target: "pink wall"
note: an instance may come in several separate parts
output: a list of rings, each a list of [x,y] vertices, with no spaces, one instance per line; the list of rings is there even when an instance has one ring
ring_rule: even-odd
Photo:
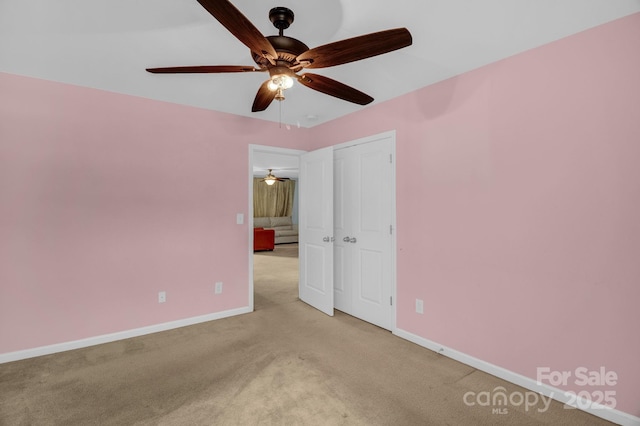
[[[235,225],[235,213],[247,213],[247,144],[255,143],[300,149],[301,132],[316,148],[397,129],[398,325],[401,329],[535,379],[537,366],[561,370],[604,367],[618,373],[617,409],[640,416],[640,340],[637,333],[640,266],[640,142],[640,78],[640,15],[635,15],[508,59],[309,130],[282,130],[272,123],[0,73],[0,354],[247,306],[247,225]],[[223,296],[211,296],[214,281],[225,281]],[[415,298],[425,301],[425,315],[414,314]],[[166,290],[171,303],[157,304],[157,291]]]
[[[637,329],[640,323],[640,139],[640,13],[630,17],[524,53],[312,129],[315,149],[393,129],[397,129],[398,328],[534,379],[538,367],[572,371],[583,366],[593,371],[602,366],[618,374],[617,392],[617,409],[640,416],[640,336]],[[424,299],[424,315],[415,314],[415,299]],[[595,390],[573,386],[571,379],[565,389]]]
[[[4,74],[0,75],[0,354],[70,341],[248,306],[248,225],[236,225],[236,213],[248,214],[248,144],[257,143],[299,148],[300,133],[309,130],[282,130],[272,123],[100,91]],[[214,282],[224,281],[223,295],[214,296]],[[167,291],[168,303],[158,304],[157,293]]]

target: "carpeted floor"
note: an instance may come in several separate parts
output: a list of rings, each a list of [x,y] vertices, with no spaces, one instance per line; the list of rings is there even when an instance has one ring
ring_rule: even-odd
[[[290,257],[298,258],[298,251],[299,247],[298,243],[289,243],[287,244],[281,244],[275,245],[273,251],[264,251],[254,252],[255,255],[260,256]]]
[[[386,331],[339,312],[332,319],[301,302],[297,299],[297,248],[292,245],[255,255],[255,312],[235,317],[93,347],[0,365],[0,425],[377,425],[604,425],[609,423],[580,411],[567,409],[555,401],[542,413],[543,403],[525,410],[525,405],[496,407],[464,404],[464,398],[473,403],[476,395],[503,387],[507,395],[525,394],[525,390],[396,337]],[[504,414],[492,413],[498,407]]]

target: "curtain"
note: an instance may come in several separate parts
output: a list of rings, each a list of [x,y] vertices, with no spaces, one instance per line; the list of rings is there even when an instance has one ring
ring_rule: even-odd
[[[253,189],[254,217],[280,217],[291,216],[293,206],[296,180],[292,180],[278,181],[272,185],[268,185],[259,178],[254,178]]]

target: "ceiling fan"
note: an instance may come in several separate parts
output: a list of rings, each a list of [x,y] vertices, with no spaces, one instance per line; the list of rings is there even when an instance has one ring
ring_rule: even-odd
[[[147,68],[148,73],[226,73],[249,72],[269,72],[270,78],[260,86],[252,106],[252,112],[264,111],[274,99],[284,101],[284,91],[292,86],[294,79],[303,85],[319,92],[361,105],[366,105],[373,101],[372,97],[356,89],[324,76],[310,73],[296,74],[306,68],[319,68],[335,66],[372,57],[406,47],[412,44],[412,36],[406,28],[399,28],[382,31],[334,42],[310,49],[303,42],[283,34],[294,20],[294,13],[286,7],[275,7],[270,10],[269,17],[274,26],[279,30],[279,35],[265,37],[229,0],[197,0],[206,10],[240,41],[250,49],[252,57],[257,66],[214,65]]]
[[[268,169],[268,173],[264,178],[259,181],[264,182],[268,185],[272,185],[277,181],[283,181],[290,180],[290,178],[279,178],[274,175],[273,176],[272,169]]]

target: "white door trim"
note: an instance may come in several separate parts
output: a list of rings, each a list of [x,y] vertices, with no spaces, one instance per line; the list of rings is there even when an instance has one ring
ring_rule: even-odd
[[[391,138],[395,146],[396,134],[395,130],[390,131],[384,132],[377,134],[368,136],[334,145],[334,150],[338,150],[344,148],[361,144],[372,142],[383,139]]]

